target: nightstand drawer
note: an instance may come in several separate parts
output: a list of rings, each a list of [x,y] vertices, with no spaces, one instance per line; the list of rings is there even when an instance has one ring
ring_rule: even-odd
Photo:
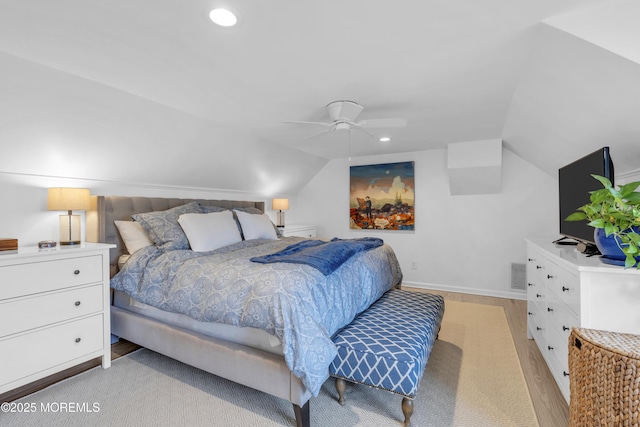
[[[87,287],[75,288],[70,290],[40,294],[22,298],[0,301],[0,337],[28,330],[58,322],[99,312],[103,310],[103,286],[99,284]]]
[[[291,226],[285,227],[282,233],[284,237],[299,237],[312,238],[316,237],[316,226],[307,226],[293,225]]]
[[[60,324],[56,326],[17,336],[0,341],[0,353],[2,357],[2,363],[0,363],[0,376],[2,383],[7,384],[75,359],[99,351],[103,348],[103,314],[93,316],[75,321]]]
[[[94,256],[81,257],[39,262],[30,262],[0,267],[0,300],[75,286],[103,281],[102,262],[102,255]]]

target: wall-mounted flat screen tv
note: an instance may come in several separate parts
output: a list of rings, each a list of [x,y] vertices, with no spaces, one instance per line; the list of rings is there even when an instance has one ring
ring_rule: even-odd
[[[559,230],[561,235],[583,243],[594,244],[594,228],[588,225],[586,221],[568,222],[564,219],[577,210],[576,209],[590,201],[590,192],[602,188],[600,182],[593,178],[592,174],[604,176],[614,183],[614,166],[608,147],[603,147],[559,169]]]

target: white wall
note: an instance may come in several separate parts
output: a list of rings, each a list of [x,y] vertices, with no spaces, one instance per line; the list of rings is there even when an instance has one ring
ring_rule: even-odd
[[[535,46],[526,65],[523,69],[510,106],[501,137],[506,147],[553,176],[557,174],[559,168],[603,146],[610,147],[617,175],[640,170],[640,121],[637,116],[640,109],[640,64],[602,48],[591,42],[546,24],[540,24],[537,28]],[[600,20],[602,25],[611,25],[605,20]]]
[[[123,183],[95,180],[89,180],[18,174],[0,173],[0,198],[2,205],[0,212],[0,238],[18,238],[19,247],[31,246],[42,240],[59,240],[59,215],[66,212],[47,211],[47,188],[59,186],[89,188],[93,195],[110,195],[189,198],[264,201],[266,213],[275,221],[275,212],[271,210],[271,200],[258,193],[182,187],[130,185]],[[84,211],[73,212],[83,216],[82,227],[82,236],[84,241],[85,233]],[[283,194],[282,197],[288,197],[294,207],[297,203],[295,195]]]
[[[350,238],[366,236],[382,237],[393,248],[400,261],[406,285],[512,298],[524,298],[524,294],[510,291],[510,263],[525,263],[525,237],[536,234],[558,238],[558,220],[557,180],[532,165],[505,148],[503,158],[502,190],[499,194],[459,196],[450,196],[445,150],[432,150],[372,157],[337,160],[330,161],[297,196],[295,215],[288,216],[288,222],[317,224],[319,236]],[[349,165],[415,161],[415,207],[416,223],[415,232],[349,230]],[[410,268],[415,261],[417,269]]]
[[[228,189],[259,192],[265,197],[287,192],[296,192],[325,164],[325,160],[282,145],[252,138],[245,130],[251,126],[231,128],[215,121],[196,116],[72,74],[0,52],[0,154],[0,173],[30,174],[155,185]]]
[[[396,250],[404,273],[404,281],[406,285],[523,299],[523,294],[510,291],[510,262],[525,263],[524,237],[535,234],[548,234],[552,238],[557,237],[557,181],[508,150],[503,150],[502,190],[499,194],[450,196],[445,149],[370,157],[330,161],[299,194],[282,194],[290,199],[290,209],[286,214],[286,223],[316,224],[320,236],[349,238],[370,235],[381,237]],[[46,239],[58,240],[58,217],[62,212],[47,211],[47,187],[74,186],[90,188],[93,195],[109,195],[176,197],[266,201],[267,214],[275,221],[275,212],[271,210],[271,199],[255,193],[183,187],[133,185],[117,182],[5,173],[0,173],[0,200],[4,201],[0,214],[0,237],[18,237],[21,248]],[[349,230],[349,166],[414,160],[416,191],[416,230],[411,232]],[[415,261],[417,269],[411,268]]]

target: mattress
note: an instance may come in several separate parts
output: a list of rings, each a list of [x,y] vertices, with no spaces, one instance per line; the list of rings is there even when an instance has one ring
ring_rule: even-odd
[[[127,294],[121,291],[114,290],[114,298],[113,305],[120,308],[167,324],[203,334],[212,337],[221,339],[265,351],[273,354],[282,355],[283,351],[282,346],[278,338],[260,329],[248,327],[239,327],[231,325],[218,323],[198,321],[182,314],[164,311],[149,305],[136,301]]]

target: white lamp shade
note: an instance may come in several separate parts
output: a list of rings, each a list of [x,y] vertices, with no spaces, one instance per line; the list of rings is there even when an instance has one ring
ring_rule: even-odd
[[[88,210],[90,207],[90,189],[74,188],[48,188],[48,210],[59,210],[57,211],[65,210],[69,211],[74,210]]]
[[[289,208],[289,203],[288,199],[284,198],[275,198],[273,199],[272,200],[272,209],[275,210],[288,210]]]

